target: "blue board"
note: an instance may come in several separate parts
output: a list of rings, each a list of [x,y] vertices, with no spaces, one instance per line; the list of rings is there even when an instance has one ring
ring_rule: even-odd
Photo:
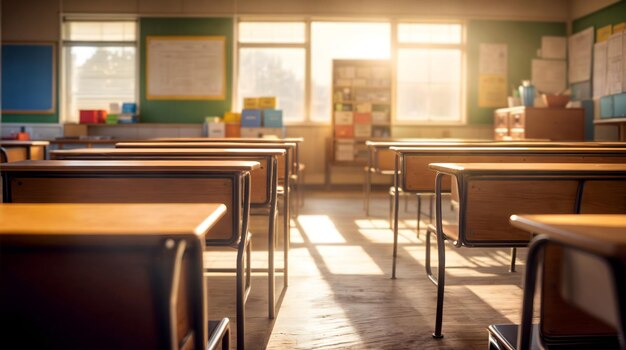
[[[51,114],[55,113],[56,90],[55,71],[55,44],[2,44],[2,113],[34,113]]]

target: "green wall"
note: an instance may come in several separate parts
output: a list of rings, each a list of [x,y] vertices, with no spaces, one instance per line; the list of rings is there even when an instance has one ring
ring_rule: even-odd
[[[572,28],[574,33],[579,32],[591,26],[597,29],[610,24],[612,25],[617,24],[622,22],[626,22],[626,1],[621,1],[598,11],[575,20],[574,19]]]
[[[232,97],[233,25],[233,18],[141,18],[140,23],[140,78],[139,82],[140,90],[139,103],[141,122],[150,123],[202,123],[205,116],[219,116],[230,110]],[[216,36],[226,36],[226,96],[225,100],[201,101],[188,101],[146,100],[146,39],[148,35],[167,36],[201,36],[205,35]]]
[[[541,36],[566,36],[566,22],[538,22],[473,20],[468,23],[467,33],[467,119],[469,124],[489,124],[493,122],[493,108],[482,108],[478,106],[479,53],[480,43],[496,43],[507,44],[508,50],[508,82],[509,88],[519,86],[522,80],[531,79],[531,60],[537,57],[536,52],[541,47]]]

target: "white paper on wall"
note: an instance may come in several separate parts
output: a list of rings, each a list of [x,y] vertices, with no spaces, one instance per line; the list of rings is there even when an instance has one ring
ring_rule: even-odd
[[[533,59],[531,67],[532,69],[532,75],[531,79],[533,84],[537,90],[543,93],[555,94],[565,91],[567,82],[566,71],[566,60],[555,60]]]
[[[569,65],[569,69],[568,74],[570,83],[574,83],[579,82],[591,80],[591,72],[592,54],[594,35],[594,31],[593,26],[569,37],[568,43]]]
[[[623,35],[623,31],[610,36],[608,41],[607,56],[607,77],[606,81],[608,92],[608,94],[618,94],[622,92],[623,86]]]
[[[593,70],[593,98],[599,98],[607,94],[606,89],[607,65],[607,42],[605,41],[594,45]]]

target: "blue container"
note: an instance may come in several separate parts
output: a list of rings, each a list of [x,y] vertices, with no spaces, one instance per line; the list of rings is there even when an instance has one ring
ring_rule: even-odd
[[[610,118],[614,116],[613,105],[613,96],[602,96],[600,100],[600,117],[603,118]]]
[[[533,107],[534,105],[535,93],[535,87],[528,82],[529,81],[524,81],[522,86],[519,87],[520,97],[522,101],[522,104],[526,107]]]
[[[264,127],[269,128],[283,128],[283,114],[282,110],[270,109],[264,109],[263,112],[263,123]]]
[[[255,109],[243,109],[241,115],[241,127],[262,127],[262,115],[261,110]]]
[[[626,116],[626,93],[621,93],[623,94],[614,95],[613,98],[613,117],[622,117]]]
[[[136,103],[123,103],[122,106],[122,113],[136,114],[137,108],[137,107]]]

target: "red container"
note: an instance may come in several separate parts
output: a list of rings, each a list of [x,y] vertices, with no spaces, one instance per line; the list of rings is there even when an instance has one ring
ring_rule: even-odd
[[[354,133],[354,129],[353,125],[336,125],[335,128],[335,137],[338,138],[353,138]]]
[[[238,123],[226,123],[225,128],[225,136],[228,137],[240,137],[241,135],[241,125]]]
[[[104,123],[106,119],[107,114],[106,110],[79,110],[79,120],[81,124],[89,124]]]
[[[355,124],[371,124],[372,122],[372,114],[368,112],[355,112],[354,115],[354,120]]]

